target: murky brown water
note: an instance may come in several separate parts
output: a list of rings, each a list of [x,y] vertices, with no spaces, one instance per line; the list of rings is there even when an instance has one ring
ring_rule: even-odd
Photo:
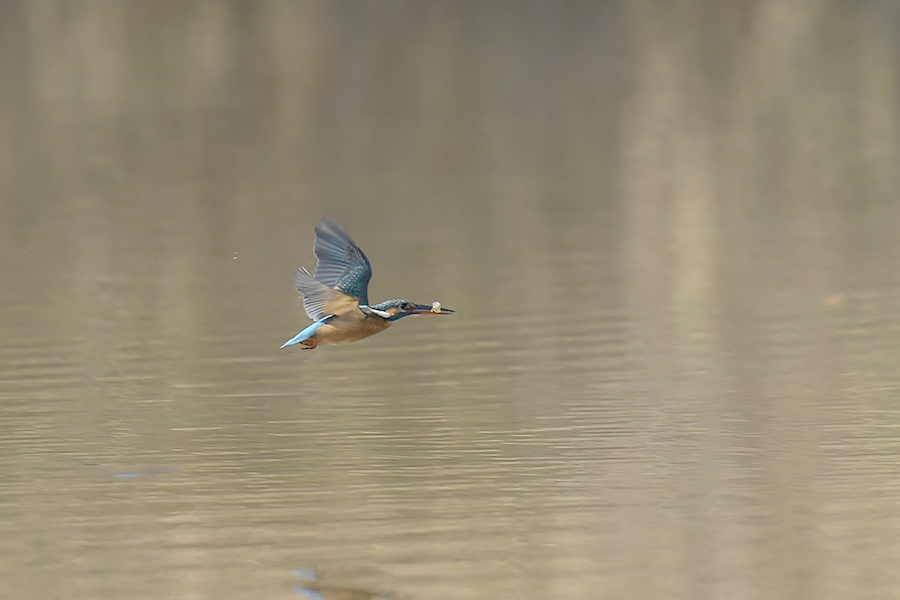
[[[886,599],[900,597],[900,77],[900,12],[894,3],[873,1],[432,3],[26,1],[0,3],[0,596],[14,598],[563,599]],[[277,347],[308,323],[292,286],[291,270],[312,263],[312,227],[323,213],[336,216],[373,260],[372,301],[399,296],[455,308],[457,318],[413,318],[356,345],[305,352]]]

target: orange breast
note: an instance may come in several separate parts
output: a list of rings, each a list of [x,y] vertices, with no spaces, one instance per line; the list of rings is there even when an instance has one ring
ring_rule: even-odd
[[[319,328],[315,337],[318,344],[342,344],[354,342],[363,339],[386,329],[391,323],[377,317],[367,317],[359,310],[358,301],[351,298],[352,302],[346,301],[329,303],[328,311],[338,316],[333,320]]]

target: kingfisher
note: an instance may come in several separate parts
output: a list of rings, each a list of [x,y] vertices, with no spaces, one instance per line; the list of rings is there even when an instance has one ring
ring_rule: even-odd
[[[318,259],[314,275],[302,267],[294,270],[294,282],[303,299],[304,309],[313,323],[281,346],[300,345],[302,349],[315,349],[318,345],[343,344],[360,340],[382,331],[398,320],[411,315],[428,314],[448,315],[456,313],[435,302],[431,305],[418,304],[404,299],[392,299],[369,306],[367,291],[372,272],[370,261],[345,230],[332,217],[322,217],[315,226],[314,253]]]

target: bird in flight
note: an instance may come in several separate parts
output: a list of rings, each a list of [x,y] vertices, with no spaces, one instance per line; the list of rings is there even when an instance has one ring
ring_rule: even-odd
[[[357,341],[382,331],[403,317],[421,314],[456,314],[453,310],[442,308],[438,302],[428,305],[422,305],[403,299],[393,299],[369,306],[367,290],[372,273],[369,259],[337,222],[332,217],[322,217],[315,227],[314,252],[318,260],[314,275],[302,267],[294,271],[295,286],[302,296],[306,313],[314,322],[280,347],[298,344],[304,349],[314,349],[319,345],[342,344]]]

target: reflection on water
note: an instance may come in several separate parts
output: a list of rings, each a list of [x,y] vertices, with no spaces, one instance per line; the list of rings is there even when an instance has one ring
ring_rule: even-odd
[[[900,179],[897,116],[898,8],[881,2],[507,3],[98,2],[7,2],[0,5],[0,332],[0,595],[21,598],[391,597],[396,598],[893,598],[900,595],[898,340]],[[313,224],[324,213],[337,217],[375,264],[371,296],[437,299],[459,311],[455,319],[409,319],[358,345],[305,352],[277,347],[307,321],[290,279],[292,268],[309,263]]]
[[[359,577],[360,573],[351,571],[342,573],[334,573],[333,570],[326,571],[316,568],[301,568],[294,571],[297,581],[294,586],[294,591],[298,596],[312,600],[392,600],[395,596],[390,592],[379,592],[361,589],[350,588],[339,584],[342,578],[353,577]]]

